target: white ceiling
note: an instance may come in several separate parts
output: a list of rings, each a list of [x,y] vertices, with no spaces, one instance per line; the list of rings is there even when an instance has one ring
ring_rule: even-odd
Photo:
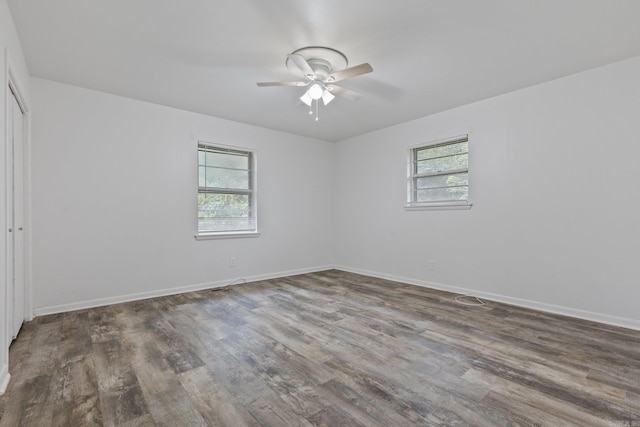
[[[330,141],[336,141],[640,54],[640,1],[634,0],[189,0],[8,0],[31,75],[43,78],[274,129]],[[319,123],[308,116],[308,108],[298,100],[306,88],[292,87],[256,87],[256,81],[293,80],[285,65],[286,55],[296,49],[313,45],[328,46],[342,51],[348,58],[350,67],[367,61],[374,69],[373,73],[355,77],[339,84],[363,95],[358,102],[338,98],[327,107],[321,107]]]

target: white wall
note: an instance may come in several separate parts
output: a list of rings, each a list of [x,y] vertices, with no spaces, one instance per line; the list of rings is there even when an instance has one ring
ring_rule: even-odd
[[[640,57],[614,64],[333,144],[317,141],[38,79],[32,79],[34,113],[33,134],[33,199],[35,312],[44,313],[152,295],[214,283],[314,270],[336,264],[339,268],[450,290],[466,290],[498,300],[639,328],[636,255],[640,252],[640,230],[635,221],[640,202],[635,159],[640,153],[634,124],[640,111]],[[195,139],[258,149],[261,238],[195,242]],[[407,146],[464,133],[471,134],[471,211],[405,211]],[[228,257],[236,257],[238,267],[228,268]],[[436,270],[428,270],[427,259],[436,261]]]
[[[6,107],[10,94],[8,90],[8,77],[7,70],[11,74],[13,83],[17,86],[25,102],[29,104],[29,75],[16,31],[6,0],[0,0],[0,80],[2,84],[0,91],[0,171],[0,200],[2,204],[0,208],[0,223],[2,227],[0,249],[0,365],[0,394],[4,391],[9,379],[8,366],[8,348],[5,344],[7,340],[8,328],[7,292],[6,261],[7,224],[6,199],[7,195],[6,188],[6,143],[7,133],[6,124],[7,111]]]
[[[36,313],[46,313],[216,283],[318,269],[335,264],[344,269],[446,289],[470,291],[499,300],[640,328],[637,255],[640,251],[640,230],[635,220],[640,203],[636,159],[640,153],[635,125],[640,111],[640,57],[631,59],[344,141],[332,144],[33,78],[33,182],[34,284]],[[258,149],[259,173],[260,238],[254,239],[195,241],[195,139]],[[405,211],[407,146],[469,132],[471,138],[471,211]],[[237,258],[237,268],[228,267],[229,256]],[[436,270],[428,270],[426,260],[435,260]]]
[[[252,279],[325,268],[332,265],[330,221],[331,173],[333,144],[124,98],[40,79],[32,79],[33,105],[33,226],[34,230],[33,267],[34,296],[36,313],[45,313],[151,295],[214,283],[221,284],[244,278]],[[259,238],[195,241],[197,197],[196,143],[198,139],[257,150],[258,168]],[[235,256],[237,266],[231,269],[227,260]]]
[[[640,105],[640,57],[617,63],[343,141],[337,144],[335,199],[335,258],[341,268],[451,290],[460,288],[508,302],[639,328],[640,322],[639,258],[640,252],[640,189],[638,176]],[[407,146],[465,133],[470,133],[470,198],[474,205],[470,211],[405,211]],[[426,263],[435,259],[436,270],[429,270]]]

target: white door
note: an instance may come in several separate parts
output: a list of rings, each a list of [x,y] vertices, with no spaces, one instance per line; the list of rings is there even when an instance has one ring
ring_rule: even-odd
[[[9,238],[7,256],[7,270],[9,281],[9,290],[8,301],[10,308],[9,325],[12,338],[16,337],[24,320],[25,293],[24,284],[24,178],[23,173],[24,169],[23,132],[23,113],[15,96],[11,96],[10,118],[9,129],[10,135],[7,153],[8,159],[7,181],[8,187],[8,210],[7,215],[9,219]]]

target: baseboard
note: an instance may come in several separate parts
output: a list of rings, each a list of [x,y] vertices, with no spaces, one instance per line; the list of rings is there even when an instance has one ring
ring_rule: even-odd
[[[10,375],[8,371],[8,364],[4,364],[0,370],[0,395],[4,394],[6,390],[10,380]]]
[[[239,277],[235,279],[227,279],[219,281],[203,283],[185,286],[124,295],[120,296],[81,301],[61,305],[35,308],[34,312],[35,316],[40,316],[84,309],[121,303],[178,294],[195,291],[225,287],[239,284],[309,273],[333,269],[333,265],[316,267],[276,272],[244,277]]]
[[[460,294],[471,294],[489,300],[561,315],[617,326],[636,330],[640,330],[640,320],[614,316],[567,307],[507,296],[433,282],[419,280],[412,278],[392,275],[340,265],[329,265],[316,267],[263,274],[238,278],[234,280],[229,279],[186,286],[125,295],[121,296],[83,301],[54,306],[35,308],[34,315],[40,316],[127,302],[207,289],[212,289],[244,283],[252,282],[334,269],[408,284]],[[0,376],[0,386],[4,377]]]
[[[614,316],[540,302],[485,292],[472,289],[446,285],[439,283],[419,280],[411,278],[385,274],[378,272],[337,265],[333,267],[339,270],[403,283],[465,295],[471,294],[487,300],[495,301],[545,312],[567,316],[636,330],[640,330],[640,320]]]

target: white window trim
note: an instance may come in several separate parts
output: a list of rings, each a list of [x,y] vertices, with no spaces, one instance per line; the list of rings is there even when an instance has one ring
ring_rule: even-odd
[[[247,231],[224,231],[214,232],[210,231],[204,232],[196,232],[194,238],[199,241],[204,240],[230,239],[243,238],[255,238],[261,235],[258,228],[259,224],[258,215],[257,169],[257,154],[256,150],[251,149],[244,147],[233,146],[222,144],[201,140],[196,140],[196,154],[195,159],[197,172],[198,166],[198,146],[203,145],[232,150],[250,152],[252,156],[253,167],[252,180],[251,182],[252,188],[254,212],[256,217],[256,229]],[[197,211],[198,189],[198,185],[196,185],[196,209]],[[195,227],[198,231],[198,219],[196,215]],[[199,176],[196,173],[196,182]]]
[[[452,202],[434,202],[432,203],[420,203],[406,204],[404,208],[408,211],[433,210],[469,210],[474,205],[469,202],[462,202],[458,203]]]
[[[244,238],[248,238],[259,237],[261,233],[257,231],[241,231],[237,232],[217,232],[199,233],[194,236],[196,240],[208,240],[225,239]]]
[[[469,210],[473,205],[470,201],[470,197],[465,201],[449,201],[427,202],[411,202],[412,198],[413,182],[413,153],[416,148],[421,148],[448,143],[465,138],[470,139],[468,134],[462,134],[456,136],[413,145],[408,147],[407,172],[407,196],[406,203],[404,207],[407,211],[442,210]],[[469,195],[471,192],[471,185],[469,185]],[[466,169],[469,173],[469,168]]]

